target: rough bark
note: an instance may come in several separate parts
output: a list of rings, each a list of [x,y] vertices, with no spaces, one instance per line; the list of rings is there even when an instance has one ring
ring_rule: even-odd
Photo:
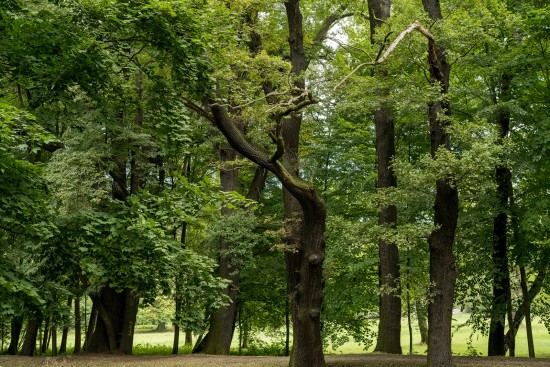
[[[41,319],[33,318],[28,321],[26,329],[24,341],[21,350],[20,354],[23,356],[32,356],[35,354],[36,346],[36,342],[38,334]]]
[[[510,310],[511,298],[510,277],[508,265],[507,233],[508,229],[509,205],[511,194],[511,172],[505,165],[498,165],[496,169],[497,195],[498,205],[493,227],[493,246],[492,250],[493,272],[493,294],[491,310],[491,318],[488,345],[488,356],[502,356],[506,354],[505,341],[505,322],[507,314]],[[509,134],[510,122],[509,110],[502,106],[497,113],[497,122],[499,129],[500,141],[501,145]],[[502,77],[499,96],[501,100],[508,100],[511,76],[505,73]],[[514,356],[514,338],[510,339],[510,355]],[[512,328],[513,323],[509,323]]]
[[[456,267],[453,249],[458,216],[458,191],[450,176],[436,180],[436,193],[434,207],[434,223],[436,228],[430,235],[428,239],[430,255],[430,270],[431,298],[428,307],[428,366],[435,367],[453,367],[451,348],[451,328],[454,291],[456,280]],[[441,98],[429,104],[429,112],[431,151],[432,157],[437,160],[437,150],[442,149],[450,150],[450,137],[446,130],[449,122],[448,118],[451,114],[450,105],[447,97],[451,65],[447,62],[444,48],[437,44],[434,49],[432,45],[428,52],[429,58],[431,83],[440,87]],[[433,21],[440,21],[442,17],[439,0],[422,0],[424,9]]]
[[[379,252],[379,285],[381,292],[379,299],[379,320],[377,340],[374,351],[401,355],[402,351],[400,340],[401,328],[401,307],[399,253],[396,244],[381,239],[378,244]],[[377,184],[378,188],[397,187],[397,180],[391,162],[395,154],[395,143],[394,122],[391,109],[383,102],[374,114],[376,137],[377,169],[378,173]],[[390,15],[391,0],[368,0],[371,37],[371,43],[376,44],[375,34],[377,30]],[[382,226],[395,227],[397,220],[397,208],[393,205],[380,209],[378,223]],[[381,97],[389,95],[389,90],[382,90]],[[386,72],[379,73],[382,77],[387,76]]]

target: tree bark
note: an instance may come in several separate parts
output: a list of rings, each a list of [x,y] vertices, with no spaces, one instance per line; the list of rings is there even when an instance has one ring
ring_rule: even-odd
[[[428,306],[428,367],[452,367],[451,336],[452,313],[454,292],[456,280],[456,267],[453,249],[458,216],[458,190],[451,177],[447,177],[436,180],[436,192],[434,208],[434,224],[437,228],[429,235],[431,300]],[[429,58],[431,83],[440,87],[441,99],[433,102],[429,103],[429,112],[431,152],[433,158],[437,160],[437,150],[442,149],[450,150],[450,137],[446,130],[451,113],[449,101],[447,97],[451,65],[448,63],[445,55],[446,51],[442,46],[436,45],[434,49],[432,45],[428,54]],[[439,0],[422,0],[423,7],[433,21],[440,21],[442,17]]]
[[[51,340],[52,348],[51,355],[53,356],[57,356],[57,326],[55,322],[52,322],[51,335]]]
[[[74,310],[75,314],[75,341],[73,353],[75,354],[81,352],[81,322],[80,301],[80,297],[77,296],[75,299],[74,306],[75,306]]]
[[[379,252],[379,285],[381,293],[379,297],[379,320],[377,340],[374,351],[388,353],[401,354],[402,350],[400,341],[401,327],[401,301],[399,255],[397,245],[380,239],[378,244]],[[394,122],[390,108],[383,102],[374,114],[376,137],[377,169],[378,173],[377,184],[378,188],[397,187],[397,181],[391,162],[395,154],[395,143]],[[368,0],[371,37],[371,43],[376,44],[375,31],[390,17],[391,0]],[[380,209],[378,224],[384,226],[395,227],[397,222],[397,208],[393,205]],[[382,99],[388,95],[390,91],[386,89],[381,91]],[[379,73],[382,77],[387,76],[387,72],[383,71]]]
[[[21,356],[34,356],[36,348],[36,344],[40,323],[41,320],[36,318],[31,318],[28,323],[26,329],[24,341],[21,350]]]
[[[526,329],[528,346],[529,358],[535,358],[535,352],[531,321],[530,305],[531,303],[529,297],[527,283],[526,271],[524,266],[520,266],[520,278],[522,293],[523,303],[525,311]]]
[[[88,322],[88,326],[86,332],[84,344],[84,351],[88,351],[89,349],[89,345],[93,335],[97,321],[97,307],[93,304],[92,307],[89,318]]]
[[[91,297],[95,307],[97,308],[98,315],[94,331],[91,338],[88,351],[94,353],[118,352],[126,354],[131,354],[136,316],[137,314],[139,301],[134,290],[128,289],[118,292],[109,286],[105,286],[100,292],[100,294]]]
[[[46,353],[47,350],[49,346],[51,327],[51,317],[47,317],[45,321],[44,322],[43,339],[42,340],[40,352],[43,354]]]
[[[12,355],[16,355],[18,351],[19,340],[21,335],[21,331],[23,326],[23,316],[15,316],[11,321],[10,334],[11,338],[9,348],[8,346],[7,354]]]
[[[237,298],[240,279],[240,267],[231,256],[226,255],[232,245],[224,241],[220,244],[219,277],[230,281],[224,293],[232,300],[230,304],[215,311],[211,316],[208,332],[200,346],[196,351],[206,354],[225,355],[229,354],[232,339],[234,334]],[[220,146],[220,159],[222,166],[220,169],[220,180],[222,191],[227,192],[236,191],[238,182],[238,169],[235,165],[235,161],[237,157],[236,150],[226,143]],[[222,207],[222,216],[229,216],[233,214],[233,211],[226,207]]]
[[[511,195],[511,171],[503,165],[499,165],[496,169],[497,195],[498,202],[497,213],[494,219],[492,260],[493,264],[493,294],[491,310],[491,318],[488,345],[488,356],[504,356],[506,352],[505,343],[505,322],[511,299],[510,276],[508,267],[507,240],[509,202]],[[505,107],[501,107],[497,114],[497,123],[499,128],[500,144],[502,144],[509,134],[510,117],[509,112]],[[499,95],[501,100],[509,100],[509,88],[512,77],[505,73],[502,78]],[[514,338],[510,338],[510,355],[514,356]],[[513,323],[509,324],[513,328]]]
[[[543,268],[539,271],[536,277],[531,286],[531,289],[527,292],[528,296],[528,302],[530,305],[541,290],[548,270],[548,263],[546,260],[543,264]],[[527,309],[526,305],[523,301],[522,303],[516,311],[514,315],[513,324],[513,328],[509,329],[505,336],[505,348],[509,345],[509,340],[516,335],[512,335],[512,333],[517,333],[517,332],[526,314]]]
[[[415,305],[418,323],[421,340],[421,344],[426,344],[428,339],[428,334],[427,311],[426,307],[420,300],[416,300]]]
[[[68,338],[69,325],[64,325],[63,328],[62,332],[61,345],[60,343],[59,353],[66,353],[67,340]],[[72,297],[69,297],[67,301],[67,305],[69,309],[70,310],[72,303]]]

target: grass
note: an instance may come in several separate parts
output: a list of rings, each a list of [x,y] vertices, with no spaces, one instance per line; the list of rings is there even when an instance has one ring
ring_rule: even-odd
[[[170,354],[174,331],[169,330],[162,332],[154,332],[149,329],[138,329],[135,334],[134,345],[137,354]],[[453,354],[459,356],[477,355],[482,356],[487,355],[487,336],[483,336],[479,333],[472,334],[471,328],[466,326],[458,329],[453,329],[453,339],[452,344]],[[536,356],[542,358],[550,358],[550,335],[542,323],[534,319],[533,330]],[[329,348],[326,352],[330,354],[354,354],[371,353],[375,347],[372,345],[366,352],[362,346],[351,341],[336,349]],[[518,331],[516,342],[516,357],[527,357],[528,353],[525,328],[523,324]],[[426,345],[420,344],[420,335],[417,326],[413,324],[413,354],[426,355]],[[408,354],[409,348],[409,340],[408,329],[405,318],[403,320],[401,341],[404,354]],[[257,349],[258,354],[276,355],[276,349],[268,338],[264,336],[259,337],[267,342],[265,346]],[[455,313],[453,326],[463,324],[468,320],[469,314],[465,313]],[[190,349],[180,349],[182,353],[188,353]],[[235,337],[233,348],[236,352],[237,346]],[[184,340],[182,335],[179,340]]]
[[[483,356],[487,356],[487,347],[488,337],[477,333],[472,334],[471,328],[467,326],[457,329],[453,328],[453,333],[452,345],[453,355],[462,356],[470,356],[474,355]],[[533,320],[533,333],[536,356],[542,358],[550,358],[550,335],[544,325],[537,320]],[[528,357],[526,333],[523,323],[518,332],[516,339],[516,357]],[[349,342],[334,350],[329,348],[328,353],[339,354],[350,354],[365,353],[363,346],[353,342]],[[420,343],[420,334],[417,326],[413,324],[413,354],[425,355],[427,351],[427,346]],[[406,319],[403,319],[401,341],[404,355],[409,353],[409,340],[408,327],[406,323]],[[470,315],[466,313],[457,313],[453,315],[453,327],[466,323]],[[366,352],[371,353],[374,348],[373,344]]]

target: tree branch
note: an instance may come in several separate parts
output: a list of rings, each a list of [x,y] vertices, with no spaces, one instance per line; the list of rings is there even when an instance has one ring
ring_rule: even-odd
[[[347,17],[354,15],[354,13],[343,13],[346,9],[346,5],[341,5],[338,10],[333,13],[326,18],[323,22],[321,26],[316,33],[314,38],[313,45],[321,45],[326,38],[328,33],[334,24],[338,21]]]
[[[354,74],[361,68],[368,65],[377,65],[386,61],[386,60],[391,54],[395,49],[400,42],[409,34],[416,30],[426,37],[428,40],[429,48],[429,52],[428,56],[431,63],[436,64],[437,58],[435,48],[435,41],[433,36],[428,29],[424,28],[420,23],[416,22],[407,27],[403,32],[402,31],[399,35],[385,51],[382,56],[378,56],[374,61],[366,62],[359,65],[354,69],[341,81],[332,89],[335,90],[339,87],[350,77]]]

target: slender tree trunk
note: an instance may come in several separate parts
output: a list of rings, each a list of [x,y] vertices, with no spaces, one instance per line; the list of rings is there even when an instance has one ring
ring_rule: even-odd
[[[531,358],[535,358],[535,352],[531,321],[530,305],[530,301],[528,292],[526,272],[524,266],[520,266],[520,278],[522,293],[523,303],[525,311],[526,329],[528,346],[529,356]]]
[[[191,346],[193,343],[193,336],[191,331],[190,330],[186,330],[185,333],[185,345],[187,346]]]
[[[40,325],[40,320],[36,318],[31,318],[28,322],[26,329],[25,336],[23,344],[21,348],[21,356],[31,356],[35,355],[37,338]]]
[[[75,320],[75,340],[73,353],[76,354],[81,352],[81,322],[80,301],[80,297],[76,297],[75,300],[74,304]]]
[[[398,249],[395,243],[391,243],[381,239],[378,244],[379,250],[379,285],[381,293],[379,299],[379,320],[377,342],[374,350],[378,352],[401,354],[402,350],[400,341],[401,327],[401,306],[399,256]],[[380,188],[397,187],[397,182],[395,174],[390,164],[395,154],[395,143],[394,122],[390,108],[383,101],[380,106],[374,113],[376,136],[377,167],[378,173],[377,186]],[[376,44],[376,29],[382,26],[384,21],[390,17],[391,0],[368,0],[371,37],[371,43]],[[382,226],[396,227],[397,219],[397,209],[393,204],[380,210],[378,223]],[[381,91],[382,99],[389,94],[388,89]],[[387,72],[383,71],[379,75],[387,78]]]
[[[502,356],[506,354],[505,339],[505,323],[507,311],[511,311],[508,306],[511,302],[510,276],[508,266],[507,244],[508,218],[511,182],[511,171],[503,165],[499,165],[496,169],[497,195],[498,201],[497,213],[494,219],[493,234],[493,249],[492,253],[493,267],[493,295],[491,311],[491,319],[488,344],[488,356]],[[497,122],[500,132],[500,144],[504,142],[509,133],[510,118],[508,109],[501,106],[497,114]],[[509,88],[512,77],[508,74],[502,76],[499,97],[503,100],[509,99]],[[514,336],[510,340],[510,355],[514,356]],[[513,323],[509,324],[513,328]]]
[[[421,340],[421,344],[426,344],[428,339],[428,331],[427,314],[427,310],[426,306],[422,303],[422,301],[417,299],[415,302],[415,306],[417,317],[419,329]]]
[[[528,304],[531,304],[536,297],[540,292],[545,281],[548,270],[548,260],[544,260],[542,263],[543,268],[539,271],[528,292]],[[524,318],[526,314],[527,307],[523,301],[522,303],[515,313],[513,322],[514,324],[513,328],[509,329],[505,336],[505,346],[509,345],[509,339],[516,336],[511,334],[512,332],[516,333]]]
[[[47,317],[44,322],[43,337],[40,351],[43,355],[47,350],[49,346],[49,341],[51,329],[51,317]]]
[[[89,349],[89,345],[93,335],[97,321],[97,307],[93,304],[92,307],[89,318],[85,337],[84,346],[84,351],[88,351]]]
[[[57,326],[55,322],[52,322],[51,335],[52,350],[51,355],[53,356],[57,356]]]
[[[23,326],[23,316],[16,316],[11,320],[10,335],[11,335],[10,344],[7,351],[7,354],[12,355],[16,355],[18,351],[19,340],[21,335],[21,331]]]
[[[66,353],[67,340],[68,338],[69,325],[64,325],[63,328],[62,333],[62,337],[60,346],[59,351],[60,354]],[[70,310],[72,303],[72,297],[69,297],[67,301],[67,305],[69,309]]]
[[[428,367],[453,367],[451,348],[451,331],[454,290],[456,281],[456,268],[453,250],[456,229],[458,218],[458,190],[451,177],[437,179],[434,209],[434,223],[436,228],[430,235],[428,239],[430,254],[430,270],[431,298],[428,308]],[[447,62],[445,54],[446,50],[437,44],[434,50],[429,49],[429,58],[431,82],[440,87],[441,100],[429,103],[429,110],[431,153],[433,158],[437,160],[437,150],[442,149],[450,150],[450,137],[446,130],[451,113],[449,101],[447,97],[451,65]],[[437,21],[442,20],[439,0],[422,0],[424,8],[432,20]]]

